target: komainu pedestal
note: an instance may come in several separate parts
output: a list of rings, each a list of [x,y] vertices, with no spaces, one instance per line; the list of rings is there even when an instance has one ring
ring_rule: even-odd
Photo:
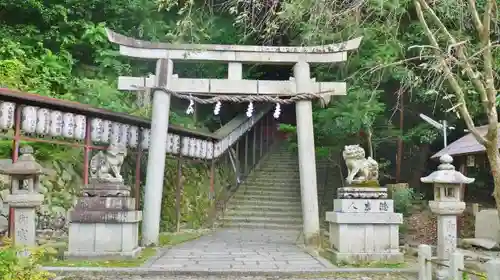
[[[399,249],[399,226],[403,221],[402,215],[394,212],[394,203],[392,199],[387,199],[387,189],[378,186],[378,164],[371,158],[365,159],[363,149],[357,145],[345,147],[344,154],[349,173],[346,179],[348,186],[337,190],[337,197],[334,201],[334,211],[326,213],[326,219],[329,223],[330,246],[331,245],[336,263],[351,263],[370,262],[399,263],[403,261],[403,255]]]
[[[82,195],[69,215],[70,222],[68,251],[64,253],[66,258],[132,258],[137,256],[141,249],[138,245],[138,229],[139,223],[142,219],[142,211],[135,211],[135,199],[130,197],[130,188],[125,185],[119,173],[121,165],[126,154],[126,150],[120,145],[111,145],[106,154],[100,153],[93,157],[91,161],[91,179],[88,185],[83,188]]]
[[[135,199],[128,197],[99,197],[85,197],[81,198],[76,206],[69,216],[70,221],[68,250],[64,255],[69,258],[117,258],[136,257],[140,250],[138,243],[138,225],[142,218],[142,211],[135,211]]]

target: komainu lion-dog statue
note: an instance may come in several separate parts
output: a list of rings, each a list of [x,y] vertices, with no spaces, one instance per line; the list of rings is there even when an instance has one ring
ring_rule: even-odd
[[[125,146],[121,144],[111,144],[108,148],[105,153],[101,151],[91,158],[90,165],[90,178],[105,182],[123,182],[123,179],[120,173],[122,165],[127,154],[127,150]]]
[[[348,171],[348,175],[345,181],[349,184],[355,183],[356,184],[360,184],[372,182],[378,186],[378,176],[379,167],[377,162],[371,157],[365,158],[365,150],[358,145],[348,145],[344,147],[343,154],[343,158],[346,164]]]

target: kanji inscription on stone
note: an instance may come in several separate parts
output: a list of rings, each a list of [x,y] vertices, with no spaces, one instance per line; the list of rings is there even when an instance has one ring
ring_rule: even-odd
[[[383,201],[379,204],[379,211],[387,212],[389,208],[389,204],[388,206],[387,202]]]
[[[25,214],[21,212],[18,217],[17,224],[23,226],[23,225],[27,225],[28,223],[28,218]]]
[[[28,230],[24,228],[21,228],[16,230],[16,242],[22,241],[23,242],[27,242],[28,240]]]
[[[371,206],[370,201],[366,201],[365,205],[364,203],[365,209],[364,208],[365,212],[369,212],[371,210]]]
[[[350,210],[357,210],[358,209],[354,202],[352,202],[350,206],[347,208]]]

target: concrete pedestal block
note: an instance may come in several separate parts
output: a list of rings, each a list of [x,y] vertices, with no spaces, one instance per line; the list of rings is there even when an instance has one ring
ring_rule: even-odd
[[[69,213],[70,220],[68,250],[65,254],[65,258],[104,258],[109,259],[132,258],[137,257],[141,249],[138,245],[138,229],[139,223],[142,219],[142,212],[133,210],[134,199],[126,197],[85,197],[80,200],[74,210]]]
[[[387,212],[383,213],[365,212],[326,212],[326,219],[329,223],[330,241],[334,254],[335,262],[340,263],[380,262],[391,263],[398,263],[403,262],[403,255],[399,250],[399,226],[403,221],[402,214]]]

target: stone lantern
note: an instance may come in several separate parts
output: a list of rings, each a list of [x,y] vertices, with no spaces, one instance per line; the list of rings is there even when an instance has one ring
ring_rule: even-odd
[[[15,244],[18,245],[31,247],[36,245],[36,239],[35,208],[40,206],[44,200],[44,196],[35,191],[39,189],[40,179],[40,175],[44,173],[41,165],[37,163],[33,155],[33,151],[31,147],[25,147],[21,148],[21,155],[15,163],[5,165],[0,167],[0,174],[8,175],[11,179],[12,192],[4,199],[14,210],[14,228],[10,230]]]
[[[466,208],[465,202],[461,201],[460,196],[462,185],[474,182],[475,178],[469,178],[458,172],[452,164],[453,158],[446,154],[440,157],[441,164],[438,166],[438,170],[433,172],[426,177],[421,178],[421,182],[434,184],[434,200],[429,201],[430,210],[437,215],[438,226],[437,231],[438,236],[437,245],[437,257],[442,260],[449,260],[451,254],[457,249],[457,215],[461,214]],[[443,279],[445,271],[438,271],[438,279]]]

